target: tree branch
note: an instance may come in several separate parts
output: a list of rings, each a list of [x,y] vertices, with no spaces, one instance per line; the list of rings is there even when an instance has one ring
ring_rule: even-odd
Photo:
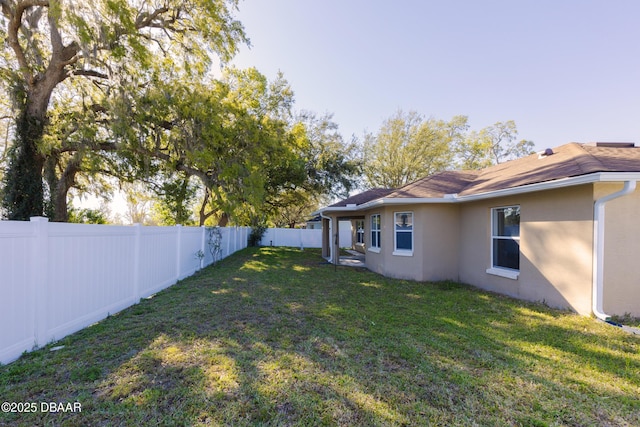
[[[139,15],[136,20],[136,29],[140,29],[146,27],[152,26],[154,20],[163,14],[169,12],[169,7],[163,7],[157,9],[151,13],[144,12]],[[172,23],[175,20],[170,20],[166,22]],[[153,25],[156,26],[157,24]]]
[[[57,22],[51,13],[48,13],[48,17],[47,17],[50,29],[50,35],[53,54],[54,57],[62,54],[64,47],[60,33],[58,29]]]
[[[109,77],[108,75],[98,71],[94,70],[73,70],[70,74],[70,75],[83,76],[95,77],[103,79],[108,79]]]
[[[49,0],[26,0],[18,3],[12,14],[10,6],[6,0],[2,0],[2,8],[3,14],[9,18],[8,29],[7,28],[8,41],[10,46],[14,52],[19,65],[25,79],[29,84],[33,83],[34,77],[27,60],[23,49],[19,42],[18,33],[22,25],[22,19],[25,11],[30,8],[36,6],[49,7]]]
[[[0,7],[4,16],[10,19],[11,19],[12,15],[12,13],[9,2],[6,0],[0,0]]]

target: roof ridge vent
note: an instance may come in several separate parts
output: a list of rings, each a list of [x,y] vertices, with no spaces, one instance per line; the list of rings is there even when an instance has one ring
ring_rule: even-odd
[[[619,148],[633,148],[636,146],[634,142],[594,142],[590,143],[587,143],[586,145],[598,147]]]

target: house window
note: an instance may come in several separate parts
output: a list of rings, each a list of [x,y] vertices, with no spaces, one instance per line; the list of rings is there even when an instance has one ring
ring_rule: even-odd
[[[380,249],[381,241],[381,218],[380,214],[375,214],[371,216],[371,243],[370,247],[378,250]]]
[[[413,212],[398,212],[394,214],[395,248],[394,254],[399,255],[404,255],[411,254],[413,250]]]
[[[520,206],[511,206],[492,209],[492,265],[493,269],[500,269],[519,270],[520,250]],[[517,278],[517,274],[515,277],[507,276],[513,278]]]
[[[364,220],[357,220],[355,224],[356,224],[356,243],[359,244],[364,244],[364,224],[365,224]]]

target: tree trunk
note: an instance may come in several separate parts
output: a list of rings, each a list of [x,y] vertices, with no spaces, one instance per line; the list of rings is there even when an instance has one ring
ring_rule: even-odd
[[[9,220],[27,220],[33,216],[42,216],[44,211],[43,169],[45,162],[45,158],[38,150],[44,134],[47,121],[47,111],[52,93],[57,84],[65,79],[66,75],[62,65],[54,66],[52,61],[45,73],[37,76],[27,82],[27,87],[18,86],[16,90],[25,90],[25,100],[16,124],[16,139],[9,155],[9,162],[4,179],[4,192],[2,198],[2,204]]]
[[[28,220],[33,216],[42,216],[44,212],[44,195],[42,181],[42,172],[44,164],[44,157],[38,153],[38,146],[44,133],[45,122],[43,117],[35,117],[30,115],[25,111],[17,118],[16,139],[9,154],[9,161],[4,180],[4,189],[2,200],[2,204],[9,220]]]
[[[2,195],[2,205],[9,219],[18,220],[27,220],[32,216],[40,216],[44,214],[43,172],[45,157],[39,150],[47,122],[47,113],[52,93],[56,86],[69,76],[64,68],[75,61],[76,54],[79,50],[78,44],[73,42],[65,46],[58,30],[57,22],[52,13],[47,14],[51,39],[52,56],[48,65],[43,71],[40,67],[31,67],[28,61],[29,57],[25,52],[19,40],[18,34],[23,30],[22,21],[25,11],[35,5],[28,2],[18,2],[13,9],[5,7],[7,2],[2,2],[4,15],[9,18],[6,41],[14,53],[19,65],[21,78],[13,81],[13,90],[17,93],[16,100],[21,111],[16,123],[16,139],[9,155],[9,162],[4,179],[4,191]],[[42,7],[49,7],[48,3]]]
[[[58,222],[68,222],[68,209],[67,198],[69,189],[75,184],[75,176],[80,170],[81,159],[76,157],[70,160],[70,161],[59,179],[55,188],[54,201],[54,216],[53,221]]]
[[[214,211],[211,211],[207,212],[206,209],[210,195],[208,189],[205,189],[205,195],[199,211],[199,224],[200,226],[204,226],[206,221],[209,217],[213,215]]]
[[[220,217],[218,224],[219,227],[226,227],[229,221],[229,217],[227,213],[225,212],[223,212]]]

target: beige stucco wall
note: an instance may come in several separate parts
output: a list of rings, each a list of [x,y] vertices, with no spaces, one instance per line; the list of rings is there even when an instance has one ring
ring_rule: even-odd
[[[640,189],[636,189],[634,193],[608,202],[605,207],[604,270],[604,296],[603,300],[605,313],[611,315],[623,315],[628,313],[635,317],[640,317],[640,240],[638,236],[640,229]],[[622,184],[596,184],[595,189],[595,197],[599,198],[622,189]]]
[[[366,249],[366,264],[372,270],[389,277],[423,281],[458,280],[458,240],[459,206],[451,204],[431,204],[429,205],[396,205],[383,207],[366,212],[365,229],[365,240],[368,248],[370,244],[371,214],[381,214],[381,247],[379,253]],[[394,218],[396,212],[412,212],[414,220],[413,252],[411,256],[394,255]]]
[[[568,308],[587,315],[591,312],[592,261],[591,254],[593,234],[592,222],[593,208],[593,191],[591,185],[581,186],[463,204],[461,208],[460,235],[460,280],[479,287],[530,301],[543,301],[553,307]],[[491,208],[518,205],[521,209],[520,236],[520,274],[516,280],[497,276],[486,272],[490,266],[491,238]]]
[[[567,308],[585,315],[591,315],[593,264],[593,204],[595,199],[622,189],[622,184],[590,184],[579,186],[474,202],[457,204],[394,205],[383,206],[360,213],[365,215],[365,236],[366,248],[370,246],[372,214],[382,214],[381,247],[379,253],[366,249],[366,266],[371,270],[389,277],[423,281],[456,280],[488,290],[531,301],[543,301],[552,307]],[[640,230],[640,188],[631,195],[608,202],[606,210],[604,276],[604,309],[607,314],[640,316],[640,241],[637,237]],[[490,274],[486,270],[491,267],[491,208],[521,205],[520,267],[519,277],[515,280]],[[414,213],[414,250],[412,256],[394,256],[394,213],[405,211]]]

